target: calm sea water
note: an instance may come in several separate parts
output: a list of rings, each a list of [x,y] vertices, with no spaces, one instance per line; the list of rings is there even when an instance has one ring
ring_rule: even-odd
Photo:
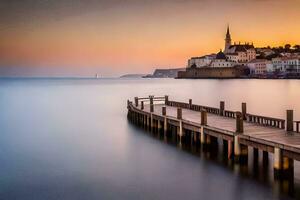
[[[249,161],[248,166],[230,165],[205,156],[180,149],[155,138],[148,133],[128,123],[126,116],[126,100],[135,96],[162,95],[169,94],[170,98],[183,101],[193,98],[193,102],[218,107],[219,101],[224,100],[228,109],[239,111],[241,102],[247,102],[249,112],[278,117],[284,117],[286,109],[293,108],[296,119],[300,120],[300,81],[294,80],[203,80],[143,79],[0,79],[0,199],[41,199],[45,200],[52,199],[204,199],[279,199],[300,198],[299,191],[300,168],[298,162],[295,163],[295,179],[291,182],[273,180],[272,163],[267,171],[252,168]]]

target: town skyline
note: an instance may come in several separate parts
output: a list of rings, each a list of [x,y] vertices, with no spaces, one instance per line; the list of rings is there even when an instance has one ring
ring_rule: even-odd
[[[224,31],[228,23],[230,24],[231,32],[235,42],[253,42],[256,47],[281,46],[288,44],[292,46],[300,44],[300,30],[297,25],[300,14],[296,11],[300,3],[294,0],[284,1],[265,1],[247,0],[240,2],[230,0],[224,1],[165,1],[161,4],[157,1],[129,1],[125,3],[120,1],[91,1],[86,6],[79,2],[75,3],[65,0],[59,3],[55,1],[51,3],[43,1],[32,8],[33,3],[29,1],[24,3],[4,1],[1,22],[2,28],[0,32],[1,39],[0,48],[0,76],[91,76],[98,73],[104,76],[117,76],[127,73],[148,73],[158,67],[167,68],[185,67],[187,59],[193,56],[204,55],[210,53],[217,53],[219,49],[223,49],[224,37]]]

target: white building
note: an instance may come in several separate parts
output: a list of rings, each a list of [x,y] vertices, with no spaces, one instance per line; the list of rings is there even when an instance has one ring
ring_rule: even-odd
[[[268,70],[267,69],[267,64],[272,62],[265,59],[254,59],[250,61],[247,64],[247,65],[250,70],[250,74],[255,75],[259,75],[266,74]]]
[[[194,66],[195,67],[203,67],[211,65],[212,61],[215,59],[216,55],[217,54],[209,54],[211,55],[207,55],[200,57],[193,57],[188,60],[188,67]]]
[[[274,70],[274,71],[285,72],[300,72],[300,57],[298,56],[292,56],[290,57],[281,57],[273,58],[272,61],[273,66]]]
[[[275,71],[272,61],[270,61],[266,64],[267,72],[268,73],[274,73]]]
[[[254,46],[246,43],[247,44],[235,44],[230,46],[227,52],[228,52],[226,55],[230,60],[235,62],[244,64],[256,58],[256,52]]]

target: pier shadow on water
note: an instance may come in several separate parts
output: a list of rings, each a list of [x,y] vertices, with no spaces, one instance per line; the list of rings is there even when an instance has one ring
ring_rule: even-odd
[[[275,197],[284,198],[300,199],[300,183],[297,178],[293,168],[289,172],[279,176],[274,173],[273,164],[273,155],[269,154],[266,158],[262,151],[256,151],[253,147],[248,147],[248,157],[242,160],[236,161],[234,158],[233,154],[228,152],[228,145],[226,141],[219,138],[211,137],[210,144],[200,144],[199,138],[195,137],[191,131],[185,130],[185,135],[180,144],[176,131],[176,127],[169,126],[166,133],[161,129],[156,128],[158,127],[150,128],[145,126],[141,127],[137,125],[133,124],[135,128],[153,138],[170,146],[178,149],[194,156],[199,157],[201,162],[210,162],[231,172],[233,176],[239,176],[246,179],[250,179],[263,186],[271,188]]]

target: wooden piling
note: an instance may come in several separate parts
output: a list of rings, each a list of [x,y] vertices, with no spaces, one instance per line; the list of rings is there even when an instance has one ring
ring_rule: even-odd
[[[253,155],[254,163],[258,163],[259,153],[259,152],[258,148],[253,148]]]
[[[247,115],[247,106],[245,102],[243,103],[242,104],[242,119],[245,120],[246,120],[246,115],[247,117],[246,113]]]
[[[286,124],[287,122],[286,129],[288,131],[293,131],[293,110],[287,110],[286,115]]]
[[[204,130],[203,126],[201,126],[199,131],[200,133],[200,142],[201,144],[205,144],[206,143]]]
[[[144,110],[144,101],[141,101],[141,110]]]
[[[189,99],[189,109],[192,109],[192,99]]]
[[[162,128],[161,121],[159,120],[157,121],[158,125],[157,123],[158,132],[160,132]]]
[[[167,121],[166,112],[166,108],[164,105],[162,108],[162,114],[164,117],[163,125],[164,135],[166,139],[167,134],[166,136],[167,132]]]
[[[263,164],[266,165],[268,164],[269,160],[268,152],[267,151],[263,151],[263,159],[262,157],[263,161]]]
[[[220,101],[220,114],[219,112],[220,116],[223,116],[224,114],[225,106],[225,102],[224,101]]]
[[[167,122],[167,118],[165,116],[164,119],[164,136],[167,137],[168,126]]]
[[[236,133],[243,133],[244,131],[243,122],[242,113],[240,112],[236,112]]]
[[[150,104],[151,105],[153,105],[153,99],[154,97],[153,96],[149,96]]]
[[[181,121],[182,117],[182,108],[178,107],[177,110],[177,119],[180,119]]]
[[[182,145],[183,137],[183,133],[182,120],[179,121],[179,126],[177,128],[177,132],[179,139],[179,144]]]
[[[201,112],[201,125],[207,125],[207,113],[205,109],[202,109]]]
[[[144,115],[144,126],[146,129],[147,125],[147,115]]]
[[[248,159],[248,147],[245,145],[240,144],[239,139],[239,138],[238,134],[234,136],[234,160],[237,162],[243,163],[247,161]]]
[[[150,128],[152,132],[154,127],[153,115],[151,112],[150,119]]]
[[[227,149],[228,147],[227,152],[227,157],[229,160],[232,156],[233,148],[233,143],[232,145],[233,142],[229,140],[227,142]]]
[[[150,111],[151,113],[154,112],[154,105],[152,104],[150,104]]]
[[[168,99],[168,95],[165,95],[165,105],[168,105],[169,100]]]
[[[138,97],[133,98],[135,99],[135,106],[138,107]]]
[[[288,176],[293,177],[293,173],[294,163],[293,159],[283,156],[283,150],[279,147],[275,147],[274,150],[274,162],[273,160],[274,176],[276,178],[282,178]]]
[[[274,172],[275,174],[280,172],[282,169],[282,161],[283,157],[282,155],[282,151],[279,147],[275,147],[274,150],[274,159],[273,164]]]
[[[162,108],[162,115],[165,116],[166,116],[166,107],[164,105]]]

